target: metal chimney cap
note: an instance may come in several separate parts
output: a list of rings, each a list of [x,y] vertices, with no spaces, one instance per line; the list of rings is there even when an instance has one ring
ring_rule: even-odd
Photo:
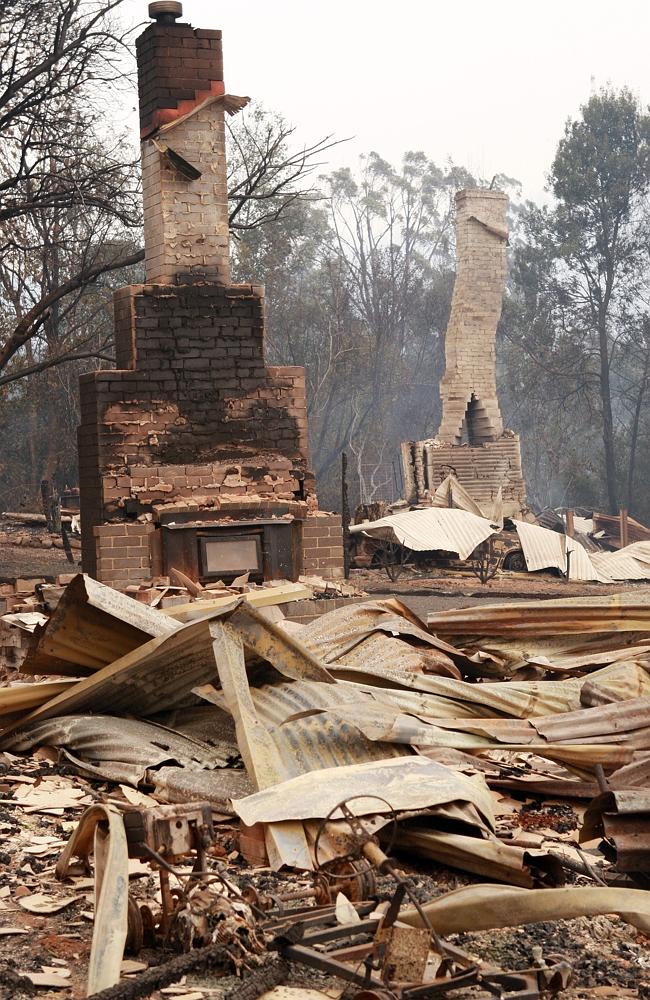
[[[182,16],[183,11],[182,4],[176,0],[156,0],[156,2],[151,2],[148,7],[148,11],[149,17],[163,24],[173,24],[176,19]]]

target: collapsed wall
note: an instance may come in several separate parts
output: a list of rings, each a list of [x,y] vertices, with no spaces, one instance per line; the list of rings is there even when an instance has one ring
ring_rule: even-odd
[[[448,475],[453,474],[487,515],[491,514],[501,492],[504,514],[520,514],[526,502],[519,438],[504,427],[497,396],[495,343],[506,279],[507,217],[508,196],[501,192],[481,189],[459,191],[456,197],[456,245],[457,267],[451,310],[445,341],[445,372],[440,385],[442,416],[439,432],[434,439],[405,443],[401,448],[407,500],[425,504]]]
[[[296,578],[301,572],[342,575],[341,518],[319,512],[308,454],[305,379],[302,367],[267,365],[264,355],[264,286],[231,283],[229,261],[229,229],[224,115],[237,113],[248,100],[224,93],[221,32],[176,23],[181,4],[151,4],[150,13],[157,18],[137,40],[142,155],[146,283],[120,289],[115,296],[116,370],[92,372],[81,377],[81,425],[78,433],[84,571],[117,588],[168,572],[172,565],[197,578],[229,578],[249,570],[254,578]]]

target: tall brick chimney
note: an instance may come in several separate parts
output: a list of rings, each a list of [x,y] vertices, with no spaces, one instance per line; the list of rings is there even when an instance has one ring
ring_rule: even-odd
[[[152,283],[173,282],[182,274],[204,277],[222,284],[230,283],[224,115],[224,88],[221,30],[193,29],[189,24],[175,21],[183,14],[181,3],[163,0],[149,4],[149,14],[155,19],[136,40],[141,127],[146,279]]]
[[[456,274],[450,316],[445,337],[446,368],[440,386],[443,417],[435,439],[402,444],[402,460],[406,494],[409,500],[428,504],[446,477],[453,474],[487,516],[519,516],[526,508],[526,492],[522,469],[519,438],[504,426],[497,396],[496,377],[496,335],[506,283],[507,214],[508,198],[504,192],[484,189],[468,189],[456,193]]]
[[[445,336],[446,371],[441,381],[442,418],[438,438],[447,444],[461,444],[464,434],[470,445],[496,440],[503,434],[503,423],[497,398],[496,379],[496,332],[501,313],[506,280],[506,251],[508,236],[507,210],[508,196],[497,190],[469,189],[456,194],[456,273],[450,317]]]
[[[265,317],[263,285],[230,283],[224,113],[234,114],[248,102],[224,92],[220,31],[197,29],[180,22],[181,3],[162,0],[148,7],[155,20],[137,40],[144,198],[146,283],[122,288],[115,293],[115,340],[117,369],[87,373],[80,378],[81,420],[79,439],[83,571],[121,590],[176,568],[199,580],[228,579],[249,570],[253,580],[295,578],[302,572],[341,575],[343,557],[340,517],[319,512],[309,463],[304,369],[296,366],[269,366],[264,355]]]

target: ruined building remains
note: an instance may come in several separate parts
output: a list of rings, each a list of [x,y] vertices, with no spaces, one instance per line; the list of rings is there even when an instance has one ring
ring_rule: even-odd
[[[427,503],[445,478],[452,473],[488,517],[500,506],[500,489],[505,515],[518,515],[525,506],[525,485],[522,472],[519,438],[504,427],[496,392],[495,340],[506,282],[507,214],[508,195],[494,190],[470,189],[456,194],[456,241],[457,271],[445,344],[446,370],[441,382],[442,418],[437,436],[430,440],[404,443],[402,450],[406,495],[410,502]]]
[[[146,283],[122,288],[115,295],[116,369],[82,375],[79,450],[84,571],[117,588],[162,574],[174,567],[201,581],[228,580],[249,569],[253,579],[296,578],[302,571],[332,576],[342,574],[341,518],[318,511],[308,456],[304,369],[266,364],[264,356],[264,286],[231,284],[224,115],[237,113],[247,102],[224,92],[221,31],[196,29],[177,20],[182,12],[179,2],[151,3],[150,15],[156,18],[137,39],[144,203]]]

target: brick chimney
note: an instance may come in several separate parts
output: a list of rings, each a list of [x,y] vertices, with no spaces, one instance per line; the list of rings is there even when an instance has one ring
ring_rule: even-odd
[[[176,283],[201,278],[227,286],[230,281],[224,114],[225,99],[221,30],[194,29],[190,24],[176,21],[182,14],[182,4],[168,0],[149,4],[149,15],[155,19],[136,40],[141,126],[146,281],[150,283]]]
[[[177,21],[182,12],[180,3],[163,0],[148,7],[155,20],[137,40],[144,194],[146,282],[115,291],[115,331],[116,369],[86,373],[80,378],[81,420],[79,439],[83,571],[121,590],[178,568],[195,580],[230,579],[248,569],[255,580],[297,577],[301,572],[340,576],[343,555],[340,517],[319,512],[308,452],[305,379],[302,367],[267,365],[264,348],[265,330],[264,287],[258,284],[231,284],[229,270],[224,112],[234,115],[248,100],[223,93],[221,31],[196,29]]]
[[[497,395],[496,376],[496,336],[506,284],[508,227],[507,220],[508,198],[504,192],[482,188],[459,191],[456,195],[456,274],[450,316],[445,337],[446,368],[440,384],[442,419],[435,439],[402,444],[402,458],[406,497],[413,502],[427,503],[449,475],[453,475],[486,515],[497,520],[502,516],[520,517],[527,507],[519,438],[504,426]]]

